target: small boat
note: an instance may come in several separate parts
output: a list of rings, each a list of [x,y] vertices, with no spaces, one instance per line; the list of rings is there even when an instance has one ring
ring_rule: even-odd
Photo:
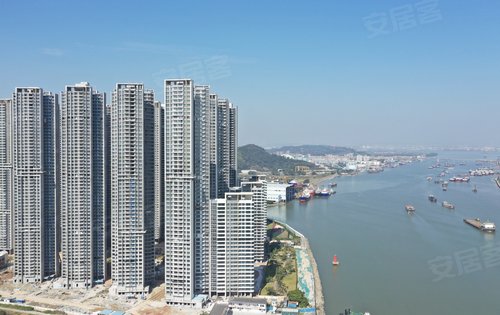
[[[464,177],[460,177],[456,176],[449,179],[450,182],[468,182],[470,181],[470,177],[466,176]]]
[[[443,186],[442,189],[443,191],[447,191],[447,186]]]
[[[455,209],[455,207],[452,203],[445,201],[442,202],[442,207],[449,209]]]
[[[405,208],[408,213],[413,213],[415,211],[415,207],[412,205],[408,205],[410,204],[406,205],[405,204]]]
[[[433,195],[429,195],[428,197],[429,201],[434,203],[437,202],[437,198]]]
[[[472,191],[475,193],[477,193],[477,188],[475,184],[474,187]]]
[[[329,196],[333,193],[332,192],[330,189],[325,188],[321,190],[320,191],[317,195],[318,196],[328,197]]]
[[[339,262],[336,255],[334,255],[333,258],[332,265],[337,266],[339,265]]]
[[[302,201],[308,201],[311,197],[311,191],[306,189],[306,191],[305,189],[299,197],[299,200]]]
[[[331,187],[336,187],[337,185],[337,183],[335,182],[331,183],[330,184]]]

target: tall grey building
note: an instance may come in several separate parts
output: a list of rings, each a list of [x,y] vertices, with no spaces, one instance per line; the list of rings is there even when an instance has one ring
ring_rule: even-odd
[[[124,83],[117,85],[113,93],[111,112],[111,191],[112,275],[113,285],[110,291],[116,294],[134,295],[148,293],[150,283],[154,275],[154,115],[153,92],[144,90],[143,84],[134,84]]]
[[[105,226],[104,195],[105,191],[104,160],[105,100],[105,94],[96,92],[88,83],[84,82],[73,86],[66,86],[61,95],[60,122],[60,171],[61,213],[61,277],[59,285],[66,288],[88,288],[95,283],[104,281],[105,259]]]
[[[13,236],[12,213],[12,145],[11,100],[0,100],[0,251],[12,251]]]
[[[237,186],[237,108],[226,99],[219,99],[217,107],[217,138],[218,146],[217,161],[218,183],[217,182],[218,197],[223,198],[225,192],[229,191],[229,188]]]
[[[154,146],[155,168],[155,201],[154,205],[155,209],[155,240],[159,242],[164,239],[164,109],[160,102],[154,102]]]
[[[165,267],[166,303],[171,304],[183,305],[190,304],[194,296],[194,230],[195,184],[195,160],[194,143],[195,139],[194,128],[195,121],[194,114],[194,90],[193,81],[189,79],[180,79],[176,80],[165,80],[165,194]]]
[[[211,181],[210,179],[212,155],[213,153],[211,146],[211,124],[213,120],[210,103],[210,94],[209,85],[194,86],[194,128],[195,180],[195,194],[194,214],[195,240],[194,238],[195,262],[194,274],[195,280],[195,292],[208,292],[209,276],[209,209]]]
[[[254,291],[254,257],[255,253],[254,249],[255,233],[255,211],[252,192],[227,192],[224,198],[215,199],[211,201],[210,214],[210,273],[209,295],[221,295],[225,296],[242,295],[252,295]]]
[[[254,219],[254,231],[255,235],[254,246],[254,260],[260,262],[264,261],[264,247],[267,235],[267,221],[267,184],[265,176],[254,176],[247,181],[241,183],[241,188],[242,192],[251,192],[253,195]]]
[[[217,116],[218,98],[218,94],[209,94],[209,109],[210,117],[209,121],[210,143],[210,199],[216,199],[218,195],[218,188],[217,190],[218,182],[218,165],[217,167],[218,159],[218,120]]]
[[[15,227],[14,234],[14,252],[16,257],[14,268],[14,282],[41,282],[44,278],[59,274],[59,268],[57,255],[59,251],[57,194],[56,167],[58,162],[56,145],[58,136],[56,127],[58,103],[57,96],[50,93],[44,93],[42,89],[37,87],[17,88],[13,94],[12,107],[13,141],[13,159],[14,181],[13,185],[14,197],[13,201],[14,207],[13,223]]]
[[[109,279],[111,277],[109,264],[106,259],[111,257],[111,151],[111,134],[110,130],[111,122],[111,105],[107,104],[105,108],[104,115],[104,184],[105,182],[104,191],[104,230],[105,234],[104,237],[105,251],[104,249],[105,257],[105,267],[104,271],[105,279]]]

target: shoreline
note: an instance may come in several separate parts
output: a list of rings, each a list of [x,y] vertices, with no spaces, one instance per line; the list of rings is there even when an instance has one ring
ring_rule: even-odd
[[[301,238],[301,248],[306,252],[309,257],[309,261],[311,265],[312,269],[313,284],[313,288],[308,288],[314,290],[314,306],[316,309],[316,315],[326,315],[324,307],[324,298],[321,281],[319,274],[318,267],[309,243],[308,239],[301,233],[286,223],[276,219],[268,218],[271,220],[283,226]]]
[[[330,174],[326,175],[313,175],[309,176],[299,177],[297,179],[302,182],[305,180],[309,180],[309,183],[314,186],[318,186],[322,183],[328,180],[331,180],[337,177],[339,177],[342,175],[334,174]]]

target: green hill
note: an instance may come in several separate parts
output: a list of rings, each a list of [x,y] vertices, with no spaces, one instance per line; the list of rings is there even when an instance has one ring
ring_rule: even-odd
[[[262,171],[268,171],[276,174],[278,169],[282,169],[286,175],[295,175],[295,166],[306,166],[312,169],[316,166],[313,164],[305,161],[290,159],[269,153],[263,148],[253,144],[238,147],[238,167],[240,170],[251,169]]]

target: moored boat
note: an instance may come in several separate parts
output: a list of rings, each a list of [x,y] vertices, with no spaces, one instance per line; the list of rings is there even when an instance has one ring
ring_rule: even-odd
[[[410,213],[414,212],[416,210],[414,206],[412,205],[409,204],[405,205],[405,210]]]
[[[474,219],[464,219],[464,222],[476,228],[485,232],[495,232],[496,228],[495,223],[492,222],[487,220],[488,221],[483,222],[478,218]]]
[[[429,195],[428,198],[430,202],[437,202],[437,198],[433,195]]]
[[[332,193],[333,192],[329,189],[325,188],[323,189],[319,192],[320,193],[316,195],[320,196],[327,197],[331,195]]]
[[[310,195],[309,191],[304,191],[299,197],[299,201],[301,202],[305,202],[309,200],[311,197],[311,193]]]
[[[445,201],[442,202],[442,207],[449,209],[455,209],[455,207],[452,203]]]
[[[470,177],[467,176],[463,177],[458,177],[456,176],[449,179],[450,182],[468,182],[470,181]]]

